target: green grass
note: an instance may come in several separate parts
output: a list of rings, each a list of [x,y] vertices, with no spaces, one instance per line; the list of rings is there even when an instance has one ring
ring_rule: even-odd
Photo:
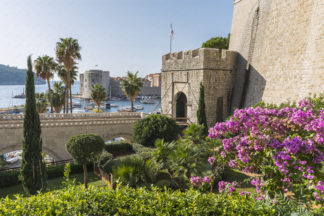
[[[22,184],[4,188],[0,188],[0,198],[2,198],[8,196],[12,198],[16,194],[21,194],[25,196],[26,196],[26,194],[23,189]],[[46,191],[47,192],[51,191],[60,190],[64,188],[65,187],[62,183],[64,180],[63,176],[58,178],[48,180],[48,185]],[[89,185],[101,186],[105,186],[107,184],[104,182],[97,176],[92,172],[88,172],[88,181]],[[70,179],[76,179],[76,183],[79,184],[83,184],[83,173],[79,173],[81,174],[74,174],[70,175]]]

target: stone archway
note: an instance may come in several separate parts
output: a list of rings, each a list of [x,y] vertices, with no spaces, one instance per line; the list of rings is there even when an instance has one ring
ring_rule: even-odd
[[[179,121],[186,121],[187,119],[187,98],[185,94],[182,92],[178,92],[176,96],[176,120]]]

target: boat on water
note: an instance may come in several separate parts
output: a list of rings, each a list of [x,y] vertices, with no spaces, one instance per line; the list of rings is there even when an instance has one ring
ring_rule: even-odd
[[[110,109],[112,107],[119,107],[119,105],[118,104],[114,104],[106,103],[105,106],[106,109]]]
[[[120,112],[131,112],[131,106],[125,106],[127,107],[123,107],[119,110],[117,111]],[[144,107],[140,105],[136,105],[132,108],[134,108],[133,111],[142,110],[144,109]]]
[[[144,110],[144,107],[140,105],[136,105],[133,107],[137,110]]]
[[[81,103],[79,102],[73,102],[72,107],[75,108],[81,108]]]
[[[155,101],[150,98],[152,97],[142,97],[142,100],[141,98],[140,103],[145,104],[155,104]]]
[[[14,98],[25,99],[26,97],[25,93],[24,92],[24,88],[22,94],[16,95],[12,97]]]
[[[117,111],[119,112],[131,112],[131,107],[129,106],[125,107],[122,107],[122,108]]]
[[[21,158],[22,152],[23,151],[13,151],[15,152],[8,153],[4,155],[5,157],[5,159],[6,163],[13,164],[17,162],[23,158]]]

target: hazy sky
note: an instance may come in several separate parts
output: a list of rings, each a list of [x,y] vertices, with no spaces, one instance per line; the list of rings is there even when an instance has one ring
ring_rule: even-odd
[[[85,70],[94,69],[110,70],[112,76],[123,76],[128,71],[140,71],[141,76],[151,73],[160,72],[162,55],[169,52],[170,25],[172,22],[175,35],[173,42],[173,51],[178,51],[198,48],[205,41],[214,36],[226,36],[230,32],[233,6],[233,0],[0,0],[0,64],[26,68],[26,60],[28,55],[32,53],[33,59],[40,55],[46,54],[55,57],[55,43],[62,37],[72,37],[78,39],[81,49],[82,60],[79,64],[79,70],[82,74]]]

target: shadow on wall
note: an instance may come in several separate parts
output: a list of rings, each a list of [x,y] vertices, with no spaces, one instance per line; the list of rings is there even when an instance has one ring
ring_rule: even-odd
[[[247,66],[249,62],[239,53],[235,71],[233,99],[231,109],[232,111],[238,108],[242,108],[251,106],[261,101],[263,96],[266,84],[265,78],[251,65]]]

